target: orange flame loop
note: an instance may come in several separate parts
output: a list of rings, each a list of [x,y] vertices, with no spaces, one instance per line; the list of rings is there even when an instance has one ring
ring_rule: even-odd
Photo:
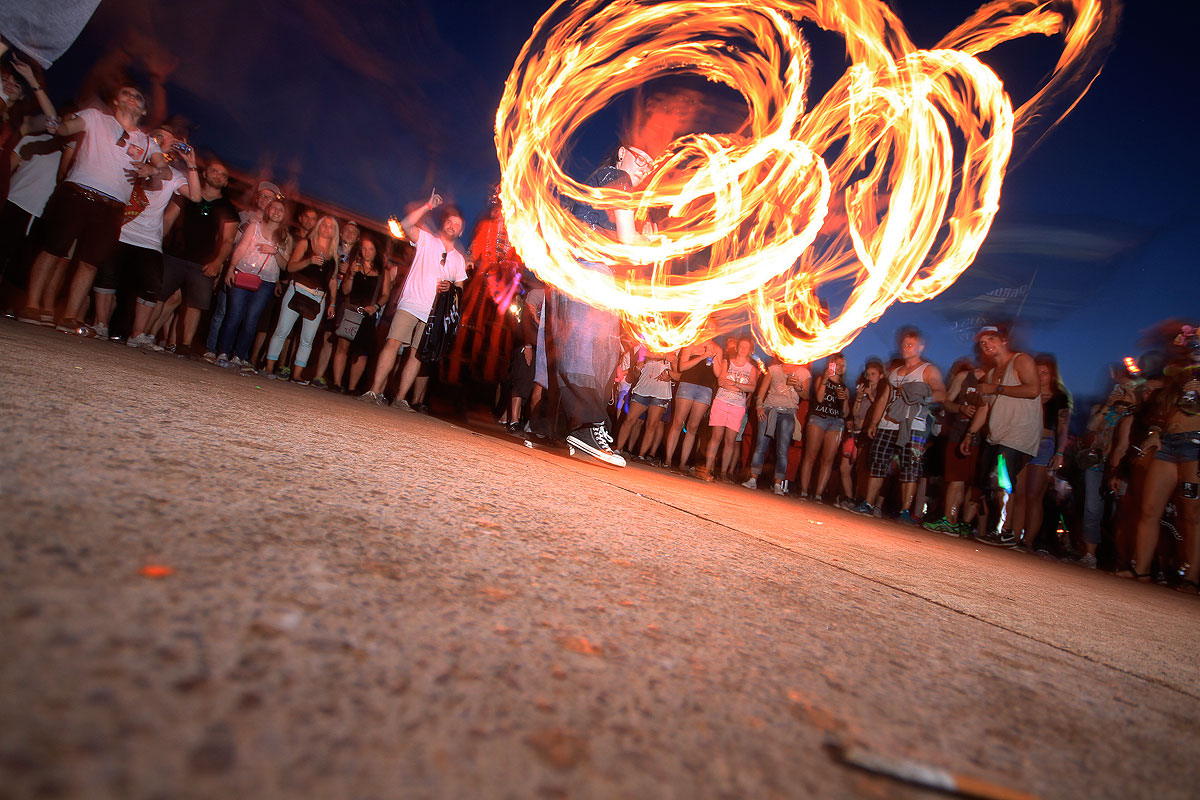
[[[543,16],[514,64],[496,115],[496,142],[509,235],[526,264],[545,280],[579,299],[621,312],[642,341],[660,352],[693,342],[720,325],[750,317],[761,346],[788,362],[806,363],[843,348],[895,301],[918,302],[941,294],[971,264],[994,220],[1016,132],[1045,120],[1045,106],[1065,93],[1081,98],[1103,62],[1096,54],[1110,43],[1118,10],[1116,0],[998,0],[985,6],[931,50],[916,49],[895,14],[880,0],[764,0],[751,7],[740,0],[585,0],[574,5],[562,0]],[[632,192],[583,185],[567,175],[558,161],[578,126],[620,94],[654,78],[683,71],[732,87],[741,94],[749,111],[743,135],[685,135],[670,144],[647,181]],[[1064,52],[1042,88],[1016,112],[996,75],[975,57],[1003,42],[1031,34],[1063,35]],[[852,66],[811,110],[805,107],[810,61],[800,24],[806,21],[844,36]],[[669,219],[650,244],[623,244],[566,212],[564,199],[606,210],[634,207],[640,220],[655,208]],[[649,265],[620,280],[578,266],[578,261]],[[840,286],[847,299],[836,316],[823,312],[817,288]],[[685,276],[672,270],[671,261],[706,251],[708,268]]]

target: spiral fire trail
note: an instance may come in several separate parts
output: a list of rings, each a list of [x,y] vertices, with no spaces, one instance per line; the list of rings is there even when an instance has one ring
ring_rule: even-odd
[[[1044,133],[1057,119],[1046,112],[1053,104],[1072,108],[1098,74],[1113,40],[1120,8],[1116,0],[998,0],[985,6],[930,50],[917,49],[892,11],[881,0],[766,0],[753,5],[725,0],[589,0],[573,5],[563,0],[544,15],[516,60],[496,115],[496,146],[502,170],[501,192],[510,236],[527,265],[556,287],[597,306],[619,310],[644,343],[657,351],[678,348],[717,328],[751,319],[759,343],[788,362],[806,363],[843,348],[895,301],[918,302],[942,293],[972,263],[996,214],[1013,144]],[[670,143],[645,183],[632,192],[586,186],[568,177],[559,162],[574,131],[618,95],[664,75],[693,73],[739,91],[749,112],[740,135],[685,135]],[[1037,94],[1015,111],[998,77],[976,57],[999,44],[1031,34],[1063,37],[1064,51]],[[806,108],[811,60],[799,24],[806,21],[843,36],[852,66],[814,107]],[[598,209],[635,208],[639,220],[653,212],[666,219],[650,244],[628,245],[587,226],[564,209],[564,201],[584,202]],[[817,289],[837,284],[849,287],[847,301],[832,318],[823,312]],[[577,266],[577,260],[644,266],[613,278]],[[704,254],[708,267],[685,275],[671,268],[674,260]]]

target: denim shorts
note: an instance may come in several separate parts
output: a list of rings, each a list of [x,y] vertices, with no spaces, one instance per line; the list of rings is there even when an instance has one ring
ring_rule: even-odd
[[[711,405],[713,399],[714,393],[712,388],[684,382],[680,382],[677,388],[676,399],[683,399],[706,405]]]
[[[670,400],[646,396],[631,392],[630,397],[630,403],[636,403],[648,407],[650,406],[665,407],[669,404]]]
[[[1043,435],[1040,440],[1038,454],[1028,463],[1033,466],[1048,467],[1055,453],[1055,438],[1052,436],[1047,436]]]
[[[807,421],[806,426],[815,426],[827,432],[842,432],[845,428],[845,419],[821,416],[814,413]]]
[[[1155,459],[1174,464],[1193,462],[1200,460],[1200,431],[1165,434],[1161,437],[1162,445],[1154,455]]]

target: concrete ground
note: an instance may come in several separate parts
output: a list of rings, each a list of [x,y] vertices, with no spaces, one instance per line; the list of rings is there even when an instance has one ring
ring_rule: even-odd
[[[0,797],[97,798],[609,798],[927,797],[928,792],[844,766],[824,746],[833,742],[948,769],[1015,792],[1062,798],[1195,797],[1200,785],[1199,600],[1167,590],[725,484],[711,485],[638,465],[614,472],[425,416],[364,405],[347,398],[0,319]]]

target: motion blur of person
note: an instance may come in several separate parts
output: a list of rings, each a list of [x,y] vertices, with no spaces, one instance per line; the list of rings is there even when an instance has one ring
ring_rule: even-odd
[[[34,69],[14,54],[9,61],[0,62],[0,156],[7,167],[21,139],[31,134],[45,132],[56,133],[59,122],[56,111]],[[10,186],[11,169],[0,169],[0,203],[7,198]],[[31,114],[25,85],[29,86],[41,115]]]
[[[884,480],[888,474],[893,458],[898,458],[901,495],[901,509],[896,519],[905,523],[913,523],[913,505],[927,438],[928,405],[944,401],[945,389],[940,372],[935,366],[923,359],[924,339],[915,329],[902,330],[898,340],[901,362],[888,373],[886,380],[887,391],[880,390],[869,414],[865,430],[867,437],[872,439],[869,477],[866,497],[854,510],[859,513],[880,517],[880,495]]]
[[[219,159],[211,157],[201,173],[200,199],[195,201],[177,197],[166,213],[169,231],[164,242],[164,266],[160,302],[156,305],[148,331],[152,335],[164,327],[180,303],[185,304],[178,340],[180,355],[190,354],[202,315],[211,306],[215,284],[233,247],[238,227],[238,211],[223,193],[229,179],[228,170]],[[177,214],[174,224],[169,223],[172,213]]]
[[[325,376],[339,337],[335,335],[335,317],[323,322],[318,335],[319,346],[316,366],[312,380],[312,385],[318,388],[328,388],[329,384]],[[339,226],[338,264],[337,278],[339,289],[342,282],[349,273],[352,258],[357,252],[357,245],[361,235],[361,228],[355,220],[349,220]]]
[[[944,414],[944,478],[943,515],[938,520],[923,522],[923,528],[953,536],[970,536],[969,524],[974,515],[963,513],[969,505],[977,508],[978,492],[976,481],[980,448],[974,447],[964,452],[960,446],[963,439],[967,436],[971,422],[983,401],[978,391],[979,383],[986,373],[984,369],[974,366],[969,359],[962,359],[951,368],[949,388],[942,406]],[[969,498],[968,491],[975,494]]]
[[[566,442],[577,451],[612,467],[625,467],[625,460],[613,451],[607,408],[609,384],[620,355],[619,316],[608,310],[593,307],[560,291],[550,291],[548,296],[539,334],[549,345],[538,357],[547,359],[547,372],[555,381],[570,430]],[[591,174],[585,182],[587,186],[606,187],[630,191],[641,183],[653,168],[653,158],[643,149],[628,141],[617,149],[614,158]],[[633,208],[618,208],[611,213],[577,202],[571,210],[574,215],[599,235],[614,234],[623,244],[646,243],[644,232],[638,231]],[[579,260],[579,266],[612,280],[615,270],[628,269],[634,265],[610,266]]]
[[[644,459],[652,450],[652,444],[663,415],[671,400],[672,358],[670,354],[648,353],[640,368],[638,378],[632,385],[629,401],[629,410],[619,430],[615,450],[619,452],[625,450],[639,459]],[[632,434],[638,421],[644,413],[646,417],[645,423],[641,430],[640,445],[635,450]]]
[[[176,194],[193,201],[201,197],[201,186],[194,152],[191,147],[177,137],[174,128],[162,126],[151,133],[152,139],[158,143],[172,166],[172,175],[164,180],[159,176],[150,177],[141,188],[145,203],[144,207],[131,205],[126,215],[135,214],[122,226],[118,247],[112,258],[98,269],[95,285],[95,334],[101,338],[107,337],[109,323],[116,304],[116,290],[123,274],[132,274],[135,296],[133,322],[125,343],[135,347],[153,347],[156,343],[146,333],[154,307],[160,298],[164,261],[162,252],[166,211]]]
[[[687,469],[701,424],[711,405],[716,387],[715,359],[720,357],[721,350],[714,340],[710,339],[681,349],[676,356],[675,371],[680,375],[676,389],[671,419],[666,441],[665,466],[671,470],[673,463],[681,470]],[[678,462],[672,462],[682,435],[682,443]]]
[[[844,510],[853,510],[860,483],[859,476],[860,453],[869,449],[870,441],[865,436],[864,430],[867,416],[877,396],[884,371],[883,363],[875,359],[868,361],[855,386],[850,415],[847,419],[847,430],[842,442],[839,471],[842,487],[842,496],[837,505]]]
[[[1076,465],[1082,472],[1082,484],[1079,488],[1082,496],[1081,536],[1085,553],[1080,563],[1085,566],[1092,566],[1083,560],[1089,555],[1095,557],[1104,536],[1104,526],[1109,497],[1116,499],[1123,496],[1127,482],[1118,477],[1123,456],[1128,446],[1128,425],[1126,421],[1140,403],[1138,380],[1123,368],[1113,368],[1113,376],[1116,382],[1105,402],[1093,407],[1086,430],[1075,453]],[[1124,553],[1125,564],[1131,557],[1129,544],[1118,540],[1118,553]],[[1117,449],[1118,432],[1123,426],[1125,431],[1124,440],[1119,453]]]
[[[362,319],[353,340],[338,335],[333,356],[333,379],[332,388],[336,391],[352,392],[356,389],[374,347],[376,338],[376,314],[387,302],[391,293],[391,273],[384,268],[383,258],[374,239],[364,236],[358,239],[348,259],[348,267],[339,288],[339,314],[344,308],[362,313]],[[343,383],[349,361],[349,382]]]
[[[309,238],[296,243],[286,268],[292,279],[291,284],[283,297],[278,323],[268,346],[266,369],[268,375],[307,385],[303,373],[323,318],[333,315],[337,286],[337,247],[339,239],[337,221],[330,215],[320,219]],[[284,343],[299,319],[301,326],[300,337],[292,367],[288,373],[276,375],[275,367]]]
[[[384,390],[402,348],[409,348],[402,368],[398,392],[392,404],[395,408],[411,411],[412,407],[406,398],[415,383],[422,365],[417,356],[437,294],[454,286],[461,288],[467,277],[465,258],[456,246],[463,229],[462,213],[455,206],[446,206],[441,213],[441,223],[434,234],[420,224],[423,218],[443,204],[443,198],[435,193],[428,201],[411,212],[399,222],[407,239],[416,245],[414,257],[405,280],[386,340],[378,355],[372,386],[359,399],[381,405],[385,403]]]
[[[288,263],[293,245],[285,224],[287,213],[284,201],[273,196],[262,210],[261,219],[251,219],[234,249],[224,280],[227,296],[227,309],[218,339],[217,366],[231,366],[251,371],[250,351],[260,317],[273,297],[280,274]]]
[[[978,432],[987,426],[987,445],[981,454],[982,468],[990,483],[989,513],[992,518],[978,540],[991,546],[1014,547],[1020,543],[1009,524],[1011,494],[1026,466],[1038,454],[1043,426],[1041,388],[1034,359],[1027,354],[1012,351],[1008,333],[995,326],[983,326],[975,336],[983,357],[991,364],[984,381],[978,385],[978,393],[988,403],[973,417],[967,436],[960,445],[961,452],[968,453],[978,441]]]
[[[710,439],[706,450],[704,466],[696,470],[697,476],[711,483],[718,477],[727,478],[734,459],[735,440],[745,418],[748,398],[756,391],[759,374],[758,367],[751,358],[755,344],[750,337],[742,336],[735,340],[735,353],[730,359],[720,358],[715,363],[718,386],[709,415]],[[718,450],[722,453],[721,467],[718,474],[717,465]]]
[[[1068,437],[1068,428],[1072,405],[1071,397],[1062,384],[1056,362],[1052,356],[1044,354],[1034,358],[1040,389],[1039,397],[1043,413],[1043,425],[1037,454],[1023,470],[1015,493],[1022,501],[1014,505],[1012,528],[1014,535],[1025,548],[1033,551],[1044,519],[1044,501],[1047,488],[1053,477],[1063,466]],[[1092,551],[1090,559],[1085,559],[1084,566],[1095,568],[1095,557]]]
[[[1141,495],[1133,560],[1122,574],[1139,579],[1149,579],[1153,554],[1159,538],[1160,524],[1166,505],[1172,498],[1176,499],[1183,544],[1177,576],[1180,590],[1195,594],[1200,593],[1200,479],[1197,472],[1200,455],[1200,334],[1195,326],[1183,325],[1173,344],[1178,353],[1166,370],[1167,382],[1148,402],[1147,408],[1150,424],[1139,448],[1141,459],[1149,460]]]
[[[27,305],[18,317],[23,321],[47,324],[52,323],[55,298],[49,294],[50,277],[61,259],[71,256],[73,246],[78,265],[70,286],[62,328],[74,332],[83,325],[77,318],[90,290],[99,264],[106,263],[116,248],[135,181],[158,173],[169,179],[170,172],[159,146],[137,124],[145,113],[145,97],[135,85],[124,85],[119,88],[107,112],[86,108],[62,121],[58,131],[65,136],[82,135],[66,180],[56,189],[46,207],[44,246],[31,267]]]
[[[263,181],[258,184],[251,207],[238,212],[239,223],[237,237],[242,237],[251,223],[260,222],[269,203],[274,199],[282,197],[277,185],[268,181]],[[227,283],[223,280],[218,282],[214,297],[213,311],[210,322],[209,330],[205,345],[204,360],[214,360],[227,309],[228,291]],[[235,248],[241,239],[235,237]]]
[[[784,363],[776,358],[767,369],[765,377],[759,381],[755,405],[758,420],[755,447],[751,461],[750,476],[742,485],[746,488],[755,489],[763,468],[769,443],[773,441],[775,448],[775,467],[772,493],[783,496],[786,492],[785,483],[789,452],[797,423],[797,413],[801,396],[808,396],[812,375],[806,366]]]
[[[806,426],[804,439],[805,445],[804,459],[800,471],[800,498],[805,499],[809,497],[813,468],[819,456],[820,466],[816,485],[812,487],[811,498],[820,503],[832,472],[833,463],[839,451],[842,436],[850,409],[849,392],[844,382],[845,358],[841,352],[828,356],[824,372],[814,380],[812,396],[813,400]]]

